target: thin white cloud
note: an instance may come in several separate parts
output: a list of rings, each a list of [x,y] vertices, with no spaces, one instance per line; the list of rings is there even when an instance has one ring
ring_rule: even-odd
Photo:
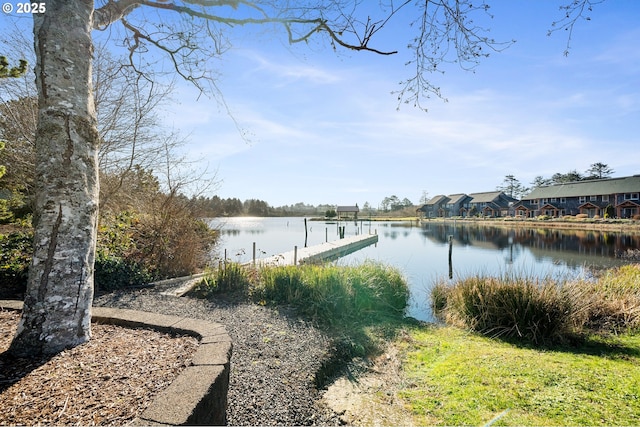
[[[260,75],[264,79],[264,71],[270,74],[275,78],[283,80],[282,85],[286,82],[299,81],[305,81],[314,84],[334,84],[343,80],[334,70],[325,69],[317,65],[306,64],[292,56],[284,60],[282,58],[272,59],[256,51],[244,50],[234,51],[237,55],[249,60],[254,65],[251,69],[247,71],[254,75]]]

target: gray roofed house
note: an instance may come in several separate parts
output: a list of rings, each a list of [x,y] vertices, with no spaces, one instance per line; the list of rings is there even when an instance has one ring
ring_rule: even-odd
[[[640,213],[640,175],[626,177],[588,180],[538,187],[524,197],[515,207],[516,213],[528,217],[543,215],[554,217],[560,217],[566,215],[586,214],[590,217],[599,216],[615,216],[621,218],[630,218]]]
[[[516,199],[510,197],[500,191],[493,191],[491,192],[475,193],[471,194],[459,193],[446,196],[442,195],[435,196],[420,208],[417,210],[424,213],[424,218],[447,217],[467,217],[473,209],[479,214],[487,216],[504,216],[509,214],[509,208]]]
[[[452,217],[457,216],[464,217],[468,215],[469,207],[470,209],[469,203],[472,197],[466,194],[462,193],[454,194],[448,196],[448,200],[444,207],[446,216]]]
[[[483,216],[496,217],[506,216],[512,213],[512,207],[518,200],[500,191],[493,191],[489,192],[472,193],[468,196],[472,198],[468,203],[471,210],[475,210]]]
[[[437,195],[432,198],[424,204],[424,205],[417,209],[417,212],[423,212],[424,217],[427,218],[440,217],[445,216],[444,213],[443,206],[450,200],[447,196],[443,195]]]

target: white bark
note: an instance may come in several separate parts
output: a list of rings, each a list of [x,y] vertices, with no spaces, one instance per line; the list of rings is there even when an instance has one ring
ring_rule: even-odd
[[[36,81],[39,99],[39,112],[36,139],[36,191],[34,255],[30,268],[23,315],[11,347],[11,353],[22,355],[58,352],[90,340],[90,324],[93,293],[93,277],[98,207],[98,169],[97,165],[98,135],[91,87],[92,27],[93,0],[68,1],[64,0],[49,0],[47,4],[46,14],[34,14],[34,34],[36,54]]]

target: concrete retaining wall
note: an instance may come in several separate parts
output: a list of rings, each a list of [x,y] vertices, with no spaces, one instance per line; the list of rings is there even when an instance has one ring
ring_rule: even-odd
[[[133,328],[142,327],[164,332],[189,335],[199,339],[200,344],[193,357],[191,366],[184,369],[179,375],[166,389],[159,393],[140,417],[134,421],[134,425],[226,425],[227,396],[229,383],[230,361],[232,353],[232,342],[223,325],[200,320],[174,316],[169,316],[138,311],[99,307],[93,307],[92,322],[112,324]],[[22,310],[22,301],[0,300],[0,307],[5,309]]]

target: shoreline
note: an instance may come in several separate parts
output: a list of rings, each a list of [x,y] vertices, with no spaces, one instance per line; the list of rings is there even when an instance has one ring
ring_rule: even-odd
[[[603,220],[579,220],[575,221],[549,220],[540,220],[506,219],[502,218],[492,219],[460,219],[456,218],[448,219],[422,219],[420,223],[438,223],[449,224],[453,223],[472,224],[482,226],[489,226],[507,228],[531,228],[535,229],[546,228],[573,230],[602,231],[613,231],[633,234],[640,233],[640,222],[636,221],[631,222],[606,222]]]

